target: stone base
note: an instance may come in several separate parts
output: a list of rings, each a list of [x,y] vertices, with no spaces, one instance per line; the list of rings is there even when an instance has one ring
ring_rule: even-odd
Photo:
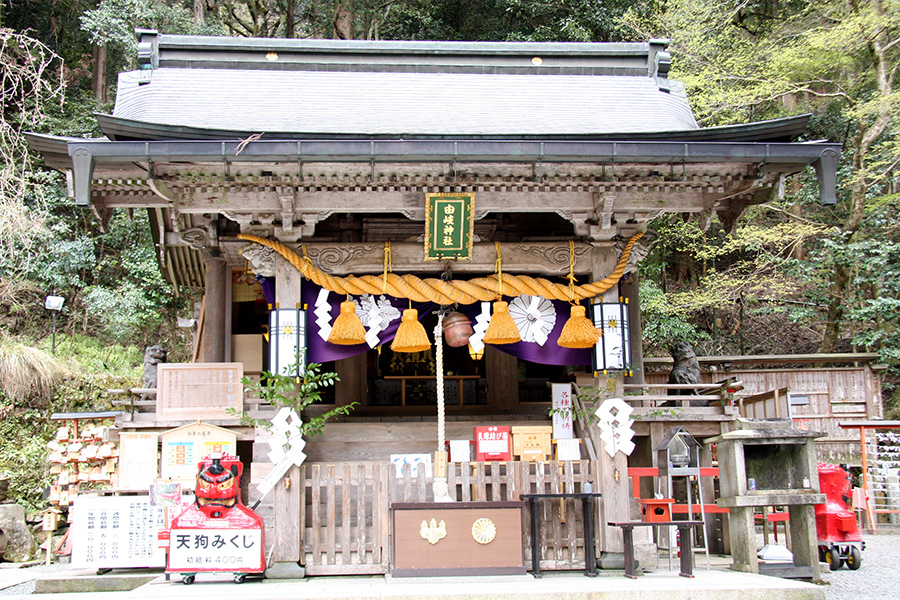
[[[268,579],[305,579],[305,568],[297,563],[293,562],[276,562],[268,565],[264,575]]]
[[[601,552],[601,554],[597,561],[599,568],[605,570],[625,570],[625,557],[624,553],[608,552]],[[639,561],[636,561],[636,567],[639,567]]]
[[[164,572],[160,569],[137,569],[117,570],[100,575],[94,570],[79,569],[50,574],[35,580],[35,593],[77,593],[119,591],[131,591],[160,577]]]

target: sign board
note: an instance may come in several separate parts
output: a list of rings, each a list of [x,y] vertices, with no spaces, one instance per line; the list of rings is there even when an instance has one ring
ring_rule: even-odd
[[[168,567],[169,571],[226,571],[230,570],[241,571],[260,571],[264,570],[262,531],[250,529],[203,529],[173,529],[170,534]]]
[[[581,439],[577,438],[571,438],[567,439],[559,439],[555,440],[557,447],[557,452],[556,459],[560,461],[577,461],[581,460],[581,454],[580,449],[581,443]]]
[[[449,440],[450,454],[450,462],[457,463],[467,463],[471,461],[471,451],[470,447],[472,443],[471,440],[466,439],[466,440]]]
[[[243,386],[241,382],[243,371],[243,363],[163,363],[158,365],[158,378],[156,410],[158,420],[227,419],[239,418],[243,409]],[[230,413],[229,409],[237,410],[237,415]]]
[[[508,461],[512,460],[511,451],[511,438],[509,426],[478,426],[474,428],[474,434],[476,449],[476,461]]]
[[[159,469],[158,440],[158,433],[141,433],[121,432],[119,436],[119,475],[116,490],[141,491],[147,491],[158,476]]]
[[[793,406],[810,405],[810,399],[809,394],[792,392],[788,392],[787,397],[788,395],[789,404]]]
[[[474,231],[474,193],[439,193],[437,194],[426,194],[426,215],[425,260],[472,259]]]
[[[562,384],[555,383],[551,385],[552,400],[553,424],[553,431],[552,435],[553,439],[568,439],[574,437],[573,430],[573,410],[572,387],[570,383]]]
[[[160,434],[162,449],[161,471],[160,475],[162,479],[180,483],[186,489],[194,490],[198,463],[207,455],[214,452],[236,455],[236,435],[233,431],[199,422],[166,431]]]
[[[410,473],[414,476],[418,475],[418,466],[422,465],[425,470],[426,477],[432,477],[432,463],[430,454],[392,454],[390,457],[391,463],[395,465],[396,475],[398,477],[402,476],[403,470],[403,465],[408,464],[412,465]]]
[[[165,567],[165,551],[158,547],[158,532],[165,527],[164,508],[151,505],[149,496],[81,497],[75,499],[73,506],[73,520],[70,538],[72,542],[72,555],[71,564],[73,568],[107,569],[114,568]]]
[[[149,487],[151,503],[155,506],[172,507],[180,505],[182,501],[182,487],[180,483],[169,481],[157,481]]]

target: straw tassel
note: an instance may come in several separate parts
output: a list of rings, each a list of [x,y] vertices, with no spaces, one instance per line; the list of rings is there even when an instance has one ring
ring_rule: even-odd
[[[496,301],[493,305],[493,313],[483,339],[484,343],[493,344],[507,344],[521,341],[521,337],[518,328],[508,310],[508,303],[504,301]]]
[[[328,338],[328,342],[340,345],[358,345],[366,342],[365,336],[366,334],[365,329],[360,319],[356,313],[356,303],[352,301],[343,301],[340,306],[340,313],[335,320]]]
[[[563,327],[558,339],[558,345],[567,348],[591,348],[595,346],[602,334],[586,316],[586,311],[584,307],[580,305],[573,305],[571,308],[570,317]]]
[[[429,349],[431,345],[426,332],[423,326],[418,319],[418,313],[416,309],[409,308],[403,311],[401,323],[398,328],[390,348],[395,352],[408,353],[420,352]]]

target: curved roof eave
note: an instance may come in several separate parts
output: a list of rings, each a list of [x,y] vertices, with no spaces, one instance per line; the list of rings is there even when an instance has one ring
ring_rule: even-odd
[[[249,144],[236,140],[112,141],[105,139],[73,139],[29,133],[26,137],[32,148],[42,147],[45,155],[61,158],[64,145],[69,158],[67,166],[60,159],[53,167],[73,170],[76,205],[89,205],[94,166],[144,162],[369,162],[373,163],[494,162],[522,163],[545,162],[594,163],[624,163],[628,162],[674,164],[694,162],[753,163],[787,173],[802,169],[804,165],[813,165],[818,177],[820,200],[823,204],[836,204],[836,172],[841,145],[825,143],[760,143],[756,142],[593,140],[446,140],[427,139],[413,140],[259,140]]]
[[[796,141],[805,131],[811,114],[793,116],[751,123],[675,131],[585,134],[561,134],[523,135],[517,134],[481,136],[406,134],[377,135],[308,133],[304,132],[263,132],[259,139],[272,140],[313,140],[332,139],[339,140],[442,139],[447,140],[470,139],[518,140],[627,141],[686,141],[757,142],[779,143]],[[111,139],[120,141],[203,140],[226,140],[245,139],[260,132],[231,129],[213,129],[153,123],[96,113],[96,117],[102,132]]]

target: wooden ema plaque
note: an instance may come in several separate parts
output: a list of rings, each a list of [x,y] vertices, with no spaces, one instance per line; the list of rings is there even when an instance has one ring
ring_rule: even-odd
[[[522,531],[522,502],[456,502],[452,503],[395,503],[391,505],[393,536],[393,567],[390,574],[395,577],[478,575],[512,575],[525,574]]]

